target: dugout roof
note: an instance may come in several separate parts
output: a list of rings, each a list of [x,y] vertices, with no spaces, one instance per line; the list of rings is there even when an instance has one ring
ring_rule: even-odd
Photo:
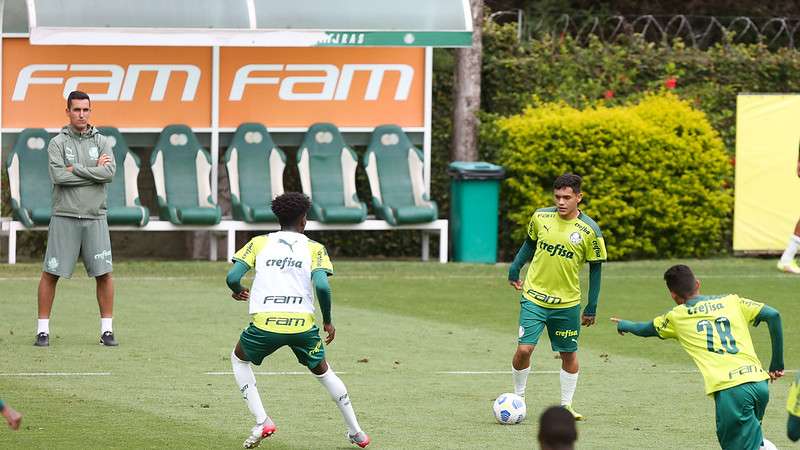
[[[3,33],[30,33],[31,44],[84,45],[136,45],[301,47],[324,46],[471,47],[472,20],[468,0],[404,0],[400,2],[368,0],[106,0],[6,0],[3,18]]]

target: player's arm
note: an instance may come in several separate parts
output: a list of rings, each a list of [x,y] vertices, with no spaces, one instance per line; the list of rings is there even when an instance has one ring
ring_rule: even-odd
[[[637,336],[644,337],[654,337],[658,336],[655,326],[653,321],[643,322],[635,322],[611,317],[611,321],[616,323],[618,334],[623,335],[626,333],[631,333]]]
[[[56,143],[54,138],[48,145],[48,169],[51,181],[54,185],[71,186],[87,186],[95,183],[87,179],[78,176],[73,173],[73,166],[67,166],[63,151]]]
[[[113,156],[108,140],[104,140],[105,143],[98,159],[95,167],[87,167],[77,163],[73,165],[73,173],[78,176],[97,183],[111,183],[116,167]]]
[[[241,280],[246,273],[250,270],[250,266],[244,262],[239,260],[234,260],[234,264],[229,271],[226,278],[226,283],[232,292],[232,297],[237,300],[244,301],[249,299],[249,290],[241,285]]]
[[[588,302],[583,312],[582,325],[589,326],[595,323],[596,310],[599,299],[602,269],[602,262],[597,261],[595,262],[590,262],[589,287]]]
[[[517,253],[510,267],[508,277],[509,283],[518,290],[522,290],[522,283],[520,279],[520,274],[521,270],[526,263],[530,261],[535,253],[536,243],[530,236],[528,236]]]
[[[323,319],[323,328],[327,334],[325,341],[326,344],[330,344],[335,337],[335,328],[332,323],[331,311],[332,301],[332,293],[328,279],[328,273],[324,270],[315,270],[312,274],[312,283],[317,300],[319,304]]]
[[[753,325],[758,326],[762,321],[767,323],[772,345],[772,355],[769,370],[770,376],[773,380],[782,377],[784,370],[782,322],[779,312],[775,309],[765,304],[755,318]]]

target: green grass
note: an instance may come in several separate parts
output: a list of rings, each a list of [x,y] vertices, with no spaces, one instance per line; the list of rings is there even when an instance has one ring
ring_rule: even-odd
[[[109,349],[97,345],[99,323],[92,280],[82,274],[60,282],[51,327],[51,348],[33,348],[39,264],[0,267],[0,373],[63,372],[108,372],[106,376],[0,376],[0,396],[24,414],[22,430],[15,432],[0,427],[0,448],[239,448],[253,421],[230,375],[210,375],[206,372],[230,372],[229,353],[247,319],[246,306],[230,299],[223,280],[228,266],[222,263],[117,263],[115,328],[121,347]],[[388,262],[339,262],[332,281],[337,340],[327,348],[327,358],[346,384],[363,428],[370,433],[375,448],[534,448],[538,413],[559,400],[558,374],[532,373],[528,386],[529,418],[519,426],[495,425],[490,404],[498,394],[511,390],[510,374],[457,375],[438,373],[448,371],[508,371],[517,336],[518,295],[505,282],[507,266]],[[606,264],[597,326],[583,330],[580,352],[581,374],[574,406],[589,419],[579,425],[579,448],[643,448],[657,442],[664,448],[716,448],[713,401],[703,394],[702,377],[676,342],[616,335],[608,316],[647,320],[672,306],[660,278],[669,261]],[[263,444],[267,449],[348,448],[339,411],[312,375],[256,375],[265,405],[278,426],[278,433]],[[796,368],[800,362],[792,351],[800,335],[794,319],[800,311],[797,297],[799,278],[777,273],[771,260],[721,259],[692,262],[706,293],[736,293],[774,305],[784,316],[787,368]],[[771,386],[771,400],[764,422],[766,436],[781,447],[789,444],[784,433],[789,377]],[[283,348],[255,370],[259,372],[302,371],[289,350]],[[534,371],[557,371],[560,365],[544,339],[534,355]],[[752,330],[757,351],[766,364],[771,352],[765,326]]]

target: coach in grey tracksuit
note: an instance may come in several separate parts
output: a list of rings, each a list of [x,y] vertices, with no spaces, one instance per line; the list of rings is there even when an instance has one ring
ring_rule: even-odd
[[[79,91],[73,91],[68,97],[66,111],[71,123],[64,127],[59,134],[50,141],[48,148],[50,178],[53,184],[52,201],[52,211],[43,271],[38,290],[38,325],[35,346],[49,346],[49,319],[54,298],[56,285],[60,277],[70,278],[80,254],[88,275],[95,278],[97,283],[97,297],[101,318],[101,344],[112,346],[116,345],[111,324],[113,308],[112,258],[109,232],[106,217],[106,186],[112,180],[116,167],[109,140],[88,123],[91,107],[88,95]]]

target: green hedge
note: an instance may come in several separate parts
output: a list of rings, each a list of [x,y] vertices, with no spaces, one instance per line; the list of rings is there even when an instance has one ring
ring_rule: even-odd
[[[688,47],[678,40],[672,45],[655,44],[635,36],[609,45],[592,38],[587,45],[582,45],[570,38],[534,40],[521,43],[516,39],[516,28],[512,25],[501,26],[488,22],[484,34],[484,57],[482,93],[482,111],[504,115],[519,113],[535,96],[543,101],[563,101],[575,107],[582,107],[600,102],[610,105],[619,105],[652,92],[668,89],[706,113],[711,124],[722,137],[729,154],[734,154],[736,95],[743,92],[800,92],[800,52],[785,47],[772,52],[763,44],[733,44],[730,37],[710,49],[704,50]]]
[[[637,105],[612,107],[600,106],[579,110],[562,103],[549,103],[525,109],[521,114],[497,119],[484,129],[485,146],[494,146],[508,173],[503,192],[512,225],[512,237],[518,244],[523,239],[530,216],[536,208],[552,205],[552,185],[554,178],[565,172],[574,172],[584,176],[585,194],[582,209],[597,221],[604,231],[610,259],[649,257],[705,256],[726,250],[725,239],[734,200],[726,183],[732,172],[722,142],[703,113],[671,94],[645,96]]]

